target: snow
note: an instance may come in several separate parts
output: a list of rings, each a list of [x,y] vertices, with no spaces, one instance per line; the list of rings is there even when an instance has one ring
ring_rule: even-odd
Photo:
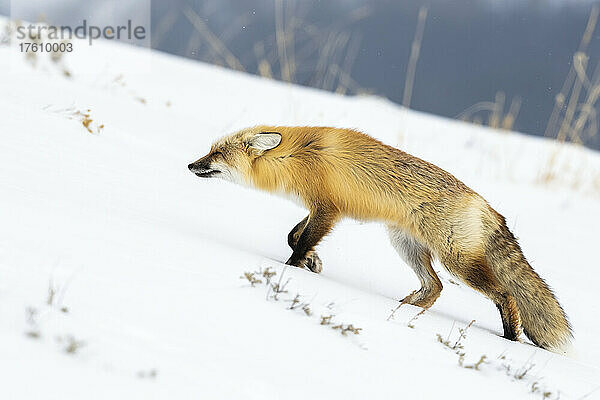
[[[65,77],[57,65],[40,56],[35,67],[13,49],[0,45],[0,222],[0,399],[204,398],[219,399],[394,398],[542,398],[544,390],[561,399],[600,398],[600,324],[596,295],[600,184],[600,156],[589,150],[510,132],[502,132],[411,111],[376,97],[346,97],[281,83],[130,46],[98,41],[90,48],[75,41],[75,51],[63,58],[72,78]],[[202,180],[189,173],[186,165],[204,154],[213,140],[238,128],[258,124],[351,126],[443,167],[484,196],[507,219],[532,265],[553,287],[575,328],[574,350],[568,356],[551,353],[529,344],[504,341],[499,315],[493,304],[440,270],[445,290],[431,309],[410,321],[421,309],[405,304],[388,320],[399,299],[418,288],[418,279],[394,252],[381,225],[344,221],[317,247],[325,268],[321,276],[280,264],[289,257],[286,234],[307,213],[292,202],[219,180]],[[241,275],[269,267],[278,273],[272,280],[290,281],[276,301],[264,282],[253,287]],[[466,354],[461,368],[458,355],[437,340],[438,334],[452,346],[465,326],[475,319],[458,351]],[[335,323],[362,328],[357,334],[342,335],[330,325],[320,325],[321,317],[333,314]],[[297,292],[313,313],[289,309]],[[89,114],[91,134],[82,124],[83,114]],[[488,357],[478,370],[468,367],[484,356]],[[57,291],[48,305],[49,287]]]

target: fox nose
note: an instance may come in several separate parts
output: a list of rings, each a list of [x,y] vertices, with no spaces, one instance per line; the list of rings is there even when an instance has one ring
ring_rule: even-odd
[[[197,161],[188,165],[188,169],[192,172],[195,172],[207,169],[207,167],[206,163]]]

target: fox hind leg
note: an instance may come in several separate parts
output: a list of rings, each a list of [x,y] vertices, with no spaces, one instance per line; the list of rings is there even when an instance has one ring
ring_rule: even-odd
[[[500,290],[495,282],[485,282],[484,274],[478,278],[480,278],[479,285],[475,286],[471,279],[466,279],[465,282],[478,291],[492,300],[496,306],[500,314],[503,327],[503,338],[513,341],[516,341],[520,335],[521,331],[521,323],[519,310],[518,310],[515,298],[511,295]]]
[[[441,282],[431,265],[431,253],[429,249],[420,243],[411,235],[399,227],[393,226],[388,226],[388,232],[392,245],[400,256],[415,272],[421,283],[421,288],[405,297],[402,302],[425,308],[431,307],[440,295],[443,287]]]
[[[503,337],[509,340],[516,341],[521,333],[521,324],[520,315],[515,298],[504,289],[489,266],[486,262],[476,258],[468,258],[464,257],[459,260],[455,258],[448,258],[442,261],[447,269],[462,280],[462,281],[475,290],[481,293],[493,301],[500,313],[504,332]]]
[[[504,338],[512,341],[516,341],[521,333],[521,325],[519,312],[515,300],[511,295],[506,294],[504,295],[495,295],[492,299],[499,311],[501,316],[504,334]]]

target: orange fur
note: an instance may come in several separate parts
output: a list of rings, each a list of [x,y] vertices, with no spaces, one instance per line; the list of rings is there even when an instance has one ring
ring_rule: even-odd
[[[423,287],[403,300],[423,307],[431,306],[443,288],[431,265],[431,257],[436,256],[449,271],[494,301],[500,310],[506,337],[515,340],[523,323],[525,331],[536,344],[548,348],[555,348],[567,342],[571,335],[570,328],[563,311],[546,284],[531,268],[523,256],[520,247],[506,226],[504,219],[480,196],[449,173],[436,166],[383,143],[356,130],[324,127],[257,126],[239,131],[216,142],[208,155],[189,166],[200,176],[221,176],[268,192],[299,199],[311,213],[289,233],[289,243],[294,251],[288,263],[320,271],[320,261],[313,248],[341,217],[383,222],[388,225],[395,247],[420,277]],[[531,299],[528,292],[534,293],[539,298]],[[536,305],[538,300],[544,307]]]

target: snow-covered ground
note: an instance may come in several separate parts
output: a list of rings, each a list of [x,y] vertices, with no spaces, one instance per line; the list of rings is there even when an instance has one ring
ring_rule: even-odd
[[[76,42],[74,52],[63,57],[71,78],[44,56],[34,65],[6,46],[0,46],[0,399],[174,398],[179,399],[355,399],[428,398],[497,399],[535,398],[600,399],[600,311],[595,297],[599,278],[597,252],[600,217],[600,157],[592,151],[511,133],[501,132],[410,111],[375,97],[345,97],[280,83],[119,44],[96,42],[91,48]],[[281,265],[290,254],[285,235],[307,212],[290,202],[218,180],[203,181],[187,171],[187,164],[205,153],[214,139],[233,130],[257,123],[354,127],[445,168],[484,196],[509,222],[534,268],[551,284],[575,328],[574,354],[568,357],[502,339],[500,318],[493,304],[443,272],[444,291],[432,308],[412,321],[421,309],[405,304],[388,320],[396,301],[418,287],[418,280],[393,251],[381,225],[344,221],[318,247],[325,268],[321,275]],[[271,282],[289,282],[276,301],[264,281],[252,287],[242,274],[270,267],[276,273]],[[290,302],[298,293],[312,314],[308,315]],[[331,329],[339,324],[361,328],[358,334]],[[461,329],[474,320],[454,350]],[[320,325],[321,317],[331,315],[333,324]],[[471,367],[486,355],[478,369]]]

